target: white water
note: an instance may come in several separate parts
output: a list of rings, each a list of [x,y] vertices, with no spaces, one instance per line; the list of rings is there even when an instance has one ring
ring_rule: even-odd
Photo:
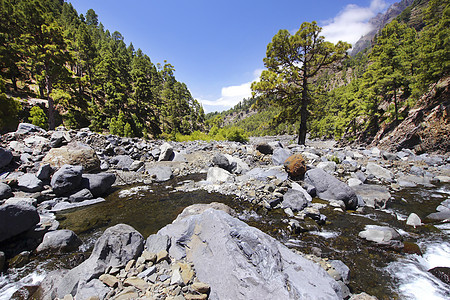
[[[0,275],[0,300],[6,300],[10,299],[15,292],[24,286],[34,286],[39,284],[45,277],[45,273],[40,271],[36,271],[24,277],[17,281],[19,277],[20,270],[16,270],[19,272],[10,273],[5,275]]]
[[[432,242],[423,242],[418,245],[423,251],[423,256],[412,254],[390,264],[387,269],[391,276],[397,280],[398,291],[402,299],[414,299],[421,300],[450,299],[450,286],[444,283],[427,270],[437,267],[450,267],[450,242],[446,241],[434,241]]]

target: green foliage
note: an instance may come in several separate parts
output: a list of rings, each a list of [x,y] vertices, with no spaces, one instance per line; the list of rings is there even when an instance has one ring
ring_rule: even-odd
[[[60,121],[56,117],[60,114],[65,125],[74,128],[88,125],[92,130],[101,131],[112,129],[112,133],[129,136],[158,137],[164,130],[173,137],[177,131],[185,134],[204,129],[205,118],[203,109],[197,100],[193,99],[186,85],[177,81],[174,75],[174,67],[166,62],[158,69],[140,49],[135,50],[132,44],[127,46],[120,32],[111,33],[102,26],[96,13],[91,8],[84,16],[78,14],[71,4],[63,1],[45,0],[40,1],[17,0],[15,1],[0,1],[0,74],[11,83],[13,89],[19,93],[17,82],[30,86],[37,86],[39,97],[49,99],[48,117],[51,129]],[[121,121],[117,113],[121,111],[125,113]]]
[[[44,111],[39,106],[35,106],[31,108],[30,113],[29,121],[34,125],[38,126],[44,129],[47,129],[48,127],[48,120],[46,115]]]
[[[217,127],[213,127],[208,134],[199,131],[195,131],[189,135],[184,135],[180,133],[176,133],[173,139],[169,136],[166,136],[166,139],[169,139],[181,142],[187,141],[191,141],[200,140],[206,141],[217,140],[215,141],[225,140],[239,142],[244,143],[248,142],[248,137],[244,130],[238,127],[234,126],[229,126],[224,128],[218,129]]]
[[[219,135],[221,134],[229,141],[241,142],[242,143],[248,142],[248,137],[244,131],[244,130],[235,126],[232,126],[227,128],[221,129],[223,130],[222,134],[219,130]]]
[[[295,34],[291,35],[288,30],[281,30],[273,37],[272,42],[268,44],[264,63],[267,69],[262,72],[260,81],[252,83],[252,89],[260,101],[268,101],[269,105],[281,107],[282,111],[276,116],[283,121],[297,121],[300,115],[299,144],[304,144],[306,139],[308,112],[308,105],[312,102],[314,87],[310,82],[320,71],[343,59],[351,45],[340,41],[336,44],[325,41],[324,37],[320,35],[322,29],[314,22],[310,23],[304,22]]]
[[[0,132],[14,130],[17,128],[18,123],[18,114],[22,109],[22,108],[19,102],[12,98],[7,96],[5,93],[5,87],[2,79],[0,76]]]
[[[126,123],[124,127],[123,135],[126,137],[133,137],[134,135],[130,124],[128,123]]]

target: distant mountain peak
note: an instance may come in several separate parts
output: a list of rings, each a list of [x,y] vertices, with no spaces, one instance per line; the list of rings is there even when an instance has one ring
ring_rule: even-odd
[[[358,53],[364,50],[370,46],[373,39],[379,30],[381,29],[393,20],[405,10],[409,6],[414,3],[415,0],[403,0],[393,4],[383,13],[379,13],[368,21],[372,26],[373,29],[365,35],[360,38],[355,44],[351,52],[351,56],[354,56]]]

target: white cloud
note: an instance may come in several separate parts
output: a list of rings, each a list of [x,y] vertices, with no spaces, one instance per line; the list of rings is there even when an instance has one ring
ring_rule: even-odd
[[[340,40],[351,43],[352,45],[362,36],[372,30],[372,25],[368,23],[369,19],[373,17],[378,13],[384,10],[389,5],[383,0],[372,0],[369,7],[361,7],[355,4],[349,4],[335,17],[330,21],[326,22],[329,23],[323,27],[322,33],[328,41],[335,43]]]
[[[216,111],[220,111],[228,109],[233,107],[245,98],[251,97],[251,83],[256,80],[258,80],[261,73],[263,69],[258,69],[253,72],[254,79],[252,81],[237,85],[222,87],[221,92],[221,97],[215,100],[199,99],[198,100],[203,106],[206,112]]]

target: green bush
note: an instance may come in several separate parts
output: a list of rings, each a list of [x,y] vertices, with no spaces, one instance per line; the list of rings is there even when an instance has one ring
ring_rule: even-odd
[[[47,129],[48,127],[48,120],[46,115],[42,109],[38,106],[31,107],[29,121],[34,125],[38,126],[44,129]]]
[[[241,142],[242,143],[248,142],[248,138],[244,130],[238,127],[234,126],[230,127],[225,129],[225,138],[229,141]]]

